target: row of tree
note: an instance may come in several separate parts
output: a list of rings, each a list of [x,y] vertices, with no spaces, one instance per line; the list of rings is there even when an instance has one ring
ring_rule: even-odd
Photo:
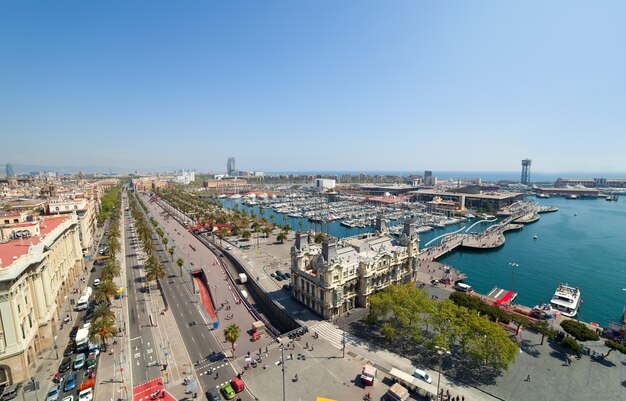
[[[121,218],[121,184],[118,184],[105,193],[102,199],[101,211],[98,217],[98,222],[101,223],[110,220],[107,243],[108,249],[108,256],[100,274],[101,283],[96,289],[94,295],[97,303],[89,330],[89,335],[90,341],[95,342],[99,339],[104,351],[106,351],[106,343],[107,339],[117,335],[119,331],[115,321],[115,315],[110,308],[111,297],[114,297],[118,289],[113,280],[121,275],[121,268],[116,256],[121,250],[120,236]]]

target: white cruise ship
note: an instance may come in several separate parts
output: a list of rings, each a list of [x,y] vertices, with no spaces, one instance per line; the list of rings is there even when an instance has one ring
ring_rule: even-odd
[[[574,317],[577,313],[581,303],[581,297],[580,290],[577,288],[571,287],[566,284],[560,284],[555,293],[550,303],[552,309],[560,312],[563,316],[570,317]]]

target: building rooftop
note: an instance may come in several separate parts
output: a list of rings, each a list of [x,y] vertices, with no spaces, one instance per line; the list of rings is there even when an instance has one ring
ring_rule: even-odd
[[[14,226],[21,228],[39,225],[40,236],[30,236],[32,237],[12,240],[4,243],[0,243],[0,268],[3,269],[10,266],[13,262],[15,260],[28,253],[30,246],[38,244],[41,240],[64,222],[72,218],[66,215],[64,216],[51,216],[47,217],[41,221],[18,224]]]

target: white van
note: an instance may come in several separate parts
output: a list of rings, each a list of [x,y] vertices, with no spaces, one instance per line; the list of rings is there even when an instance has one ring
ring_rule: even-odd
[[[414,374],[414,376],[428,383],[432,383],[432,378],[424,371],[419,369],[415,369]]]
[[[248,297],[248,295],[247,291],[243,290],[241,290],[241,293],[242,297],[247,299]]]
[[[88,307],[89,301],[89,297],[87,296],[81,296],[78,301],[75,309],[78,311],[86,310]]]
[[[83,292],[83,296],[90,297],[92,293],[92,288],[90,287],[86,287]]]

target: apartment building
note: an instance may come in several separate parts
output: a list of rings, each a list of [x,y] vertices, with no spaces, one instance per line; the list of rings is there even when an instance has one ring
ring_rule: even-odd
[[[33,216],[6,223],[3,218],[0,222],[1,239],[0,244],[0,386],[8,385],[26,380],[31,377],[42,362],[38,357],[42,351],[54,346],[54,339],[59,327],[60,317],[69,312],[70,305],[67,297],[71,284],[84,267],[80,239],[80,223],[77,213],[65,214],[66,215],[38,217]]]

